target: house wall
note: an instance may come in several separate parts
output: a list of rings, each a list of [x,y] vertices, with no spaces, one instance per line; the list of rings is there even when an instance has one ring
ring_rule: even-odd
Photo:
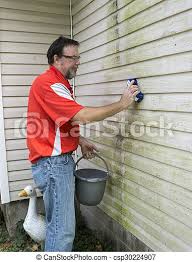
[[[86,216],[87,221],[102,231],[110,231],[109,235],[117,236],[127,250],[138,250],[130,245],[131,241],[121,236],[129,233],[154,251],[192,251],[192,244],[192,173],[192,93],[191,88],[192,72],[192,54],[191,50],[192,34],[192,0],[174,0],[101,0],[84,0],[73,5],[73,38],[81,43],[81,63],[75,82],[76,87],[75,92],[78,102],[86,106],[100,106],[117,101],[125,88],[127,77],[137,77],[141,88],[145,95],[145,99],[139,104],[134,103],[129,109],[107,119],[99,125],[91,124],[82,129],[82,133],[97,145],[103,157],[107,160],[111,173],[103,200],[97,208],[82,207],[82,211]],[[110,223],[106,224],[100,213],[102,211],[126,231],[119,231]],[[98,158],[96,160],[80,164],[84,167],[93,166],[104,168],[104,164]],[[144,130],[142,136],[138,135],[138,130]],[[145,249],[140,247],[140,251]]]
[[[28,184],[32,183],[32,178],[30,168],[30,164],[28,160],[28,153],[25,138],[25,130],[28,95],[30,86],[34,78],[47,68],[46,52],[51,42],[57,38],[61,34],[70,37],[70,23],[69,0],[55,0],[54,2],[50,0],[36,0],[32,1],[24,0],[0,0],[0,55],[1,77],[2,84],[0,85],[2,94],[1,96],[2,104],[0,113],[1,117],[1,123],[4,127],[5,137],[1,132],[1,145],[5,145],[4,151],[1,147],[1,153],[4,153],[4,160],[1,159],[1,197],[2,203],[18,200],[18,191],[22,189]],[[22,132],[20,128],[24,129]]]

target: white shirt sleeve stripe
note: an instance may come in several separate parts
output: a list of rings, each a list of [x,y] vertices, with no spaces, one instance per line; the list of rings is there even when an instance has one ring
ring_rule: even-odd
[[[63,84],[59,83],[56,83],[52,86],[55,86],[59,88],[63,88],[61,89],[65,90],[70,96],[70,92],[68,88]]]
[[[70,100],[74,100],[71,95],[69,90],[68,90],[66,86],[61,83],[56,83],[50,86],[55,93],[60,96]]]
[[[53,156],[60,155],[62,151],[61,146],[61,142],[60,129],[61,128],[57,127],[55,138],[53,149],[51,156]]]

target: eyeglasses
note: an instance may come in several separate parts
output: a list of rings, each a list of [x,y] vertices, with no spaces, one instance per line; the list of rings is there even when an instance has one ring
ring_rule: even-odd
[[[79,56],[72,56],[62,55],[63,57],[71,59],[75,61],[79,61],[81,57]]]

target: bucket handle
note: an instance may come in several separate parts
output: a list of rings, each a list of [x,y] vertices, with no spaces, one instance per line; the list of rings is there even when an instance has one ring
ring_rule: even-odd
[[[107,163],[104,159],[105,158],[103,158],[96,153],[94,152],[92,153],[96,155],[95,156],[99,158],[105,163],[107,169],[107,173],[109,176],[109,169]],[[76,167],[80,160],[82,160],[84,158],[85,154],[83,156],[79,158],[77,162],[76,161],[74,168],[74,172],[76,169]]]

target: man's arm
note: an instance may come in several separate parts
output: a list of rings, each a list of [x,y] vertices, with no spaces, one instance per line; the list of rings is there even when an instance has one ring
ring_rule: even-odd
[[[82,124],[86,124],[90,122],[99,121],[111,116],[125,109],[134,101],[134,97],[138,94],[138,88],[136,85],[132,85],[134,81],[132,81],[128,88],[126,88],[124,92],[119,101],[105,106],[97,107],[86,107],[79,111],[72,119],[72,121],[76,121]]]

